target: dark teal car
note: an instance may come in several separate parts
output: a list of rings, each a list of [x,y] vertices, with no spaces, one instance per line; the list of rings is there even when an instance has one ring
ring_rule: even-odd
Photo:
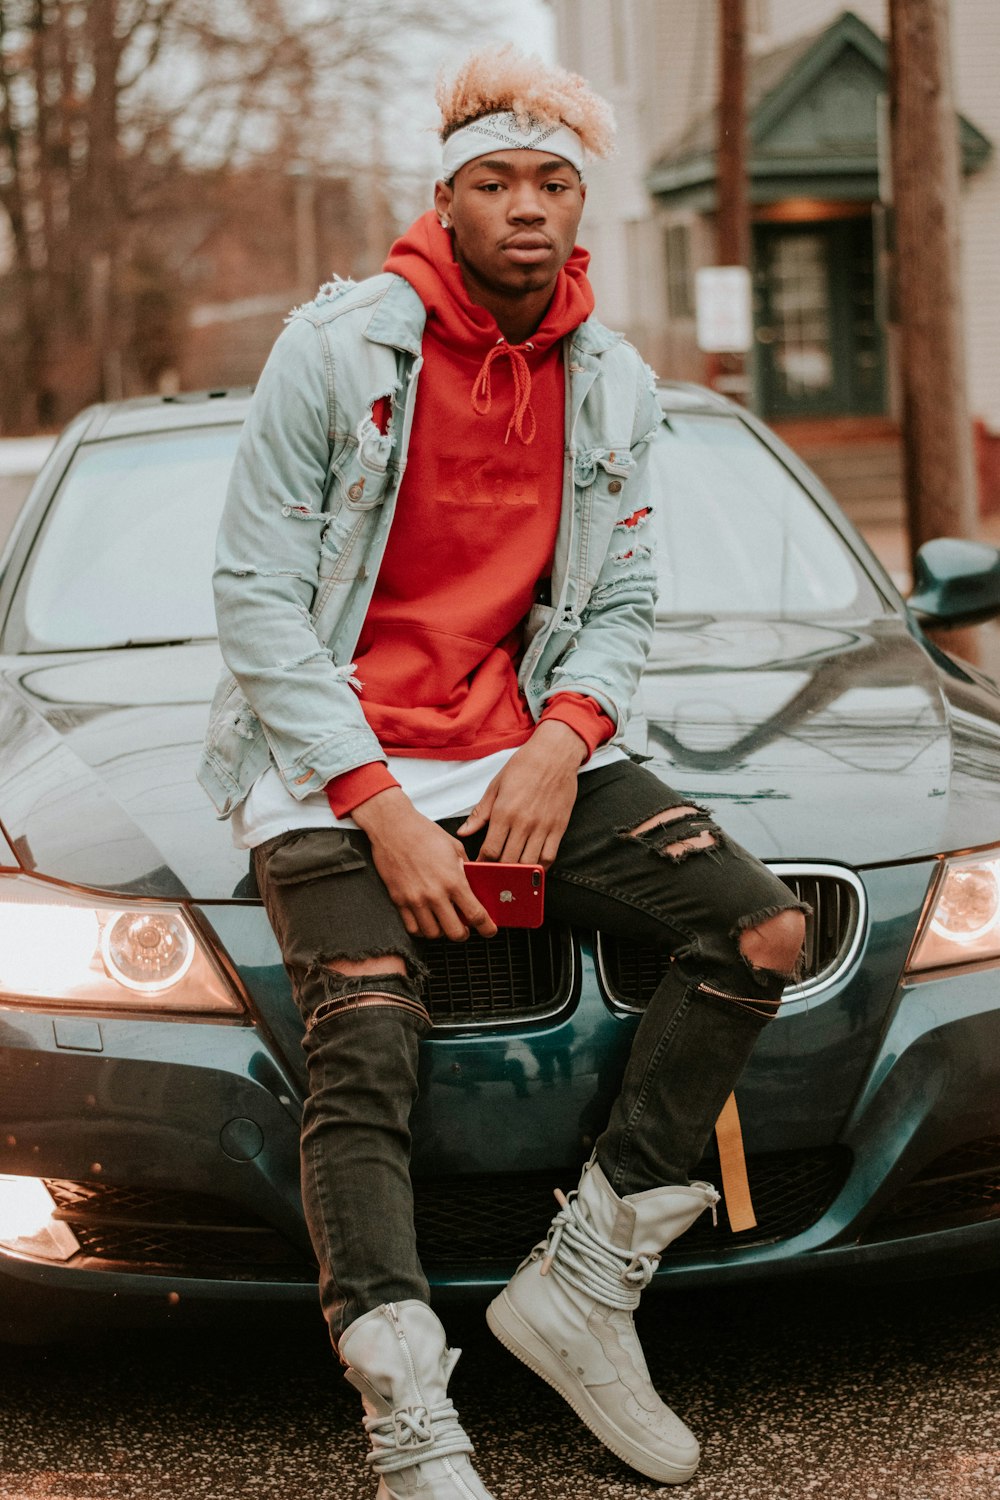
[[[218,664],[210,585],[214,533],[247,393],[221,393],[91,408],[62,435],[25,506],[0,564],[0,1336],[40,1338],[110,1316],[130,1321],[315,1301],[315,1276],[298,1191],[298,1128],[305,1082],[299,1023],[274,941],[239,854],[193,779]],[[982,619],[1000,611],[1000,553],[971,543],[937,542],[925,547],[909,608],[809,471],[750,416],[707,392],[678,386],[663,390],[659,630],[628,730],[630,743],[813,905],[806,971],[766,1034],[738,1091],[758,1224],[733,1234],[723,1213],[681,1238],[658,1273],[690,1283],[877,1266],[901,1274],[969,1267],[1000,1252],[1000,692],[990,680],[945,656],[922,635],[921,622]],[[634,1024],[658,981],[663,956],[585,931],[549,926],[456,945],[428,944],[435,1035],[424,1045],[414,1162],[421,1255],[435,1286],[483,1291],[499,1285],[550,1221],[552,1187],[571,1185],[614,1096]],[[718,1180],[711,1158],[696,1175]]]

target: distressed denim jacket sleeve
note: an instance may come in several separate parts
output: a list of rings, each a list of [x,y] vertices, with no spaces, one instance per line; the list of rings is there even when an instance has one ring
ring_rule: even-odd
[[[325,503],[330,455],[331,389],[324,331],[307,319],[293,318],[277,341],[262,374],[238,448],[218,538],[214,582],[221,652],[252,712],[260,721],[278,771],[296,796],[316,790],[345,769],[386,757],[363,715],[351,678],[350,662],[338,663],[316,633],[311,612],[317,594],[323,555],[322,538],[329,521]]]
[[[657,580],[653,548],[652,514],[661,497],[651,494],[650,450],[662,424],[662,414],[652,389],[653,376],[638,356],[634,356],[637,378],[630,452],[630,474],[620,488],[620,502],[607,520],[611,531],[596,563],[596,578],[573,626],[573,635],[549,670],[542,701],[568,690],[594,698],[616,722],[616,741],[623,736],[630,706],[654,636]]]

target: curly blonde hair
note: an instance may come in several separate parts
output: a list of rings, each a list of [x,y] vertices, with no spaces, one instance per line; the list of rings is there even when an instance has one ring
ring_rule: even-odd
[[[615,124],[612,108],[608,102],[596,94],[583,78],[557,66],[544,63],[537,55],[527,56],[508,43],[483,49],[469,56],[452,79],[439,75],[435,96],[443,117],[439,135],[444,142],[452,133],[482,116],[501,111],[511,111],[523,128],[530,122],[566,124],[579,135],[586,151],[594,157],[607,157],[613,149]]]

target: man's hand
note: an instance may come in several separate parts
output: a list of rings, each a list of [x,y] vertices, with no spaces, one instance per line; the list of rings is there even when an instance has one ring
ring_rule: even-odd
[[[466,837],[489,824],[478,860],[542,865],[546,870],[554,862],[577,796],[577,771],[588,753],[586,744],[569,726],[555,719],[538,723],[530,740],[519,749],[491,782],[477,806],[457,831]]]
[[[400,788],[391,788],[377,794],[353,809],[354,822],[369,836],[375,865],[410,935],[431,938],[444,936],[456,942],[468,938],[470,926],[484,937],[492,937],[498,929],[468,885],[463,866],[465,851],[461,843],[417,811]]]

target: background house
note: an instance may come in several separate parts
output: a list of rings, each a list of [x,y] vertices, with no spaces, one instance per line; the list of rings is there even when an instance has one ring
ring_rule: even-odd
[[[887,90],[886,7],[882,0],[859,0],[852,12],[829,0],[748,0],[748,184],[751,209],[755,342],[748,369],[751,403],[817,466],[849,507],[900,505],[897,384],[887,237],[884,117]],[[614,102],[620,121],[620,149],[614,160],[591,167],[587,230],[600,306],[665,376],[705,380],[714,370],[695,341],[694,273],[715,261],[714,232],[718,6],[701,0],[554,0],[559,59],[591,79]],[[1000,508],[1000,279],[995,275],[997,227],[1000,223],[1000,163],[991,145],[1000,135],[1000,7],[992,0],[952,3],[952,45],[963,176],[961,232],[970,405],[976,422],[982,508]]]

